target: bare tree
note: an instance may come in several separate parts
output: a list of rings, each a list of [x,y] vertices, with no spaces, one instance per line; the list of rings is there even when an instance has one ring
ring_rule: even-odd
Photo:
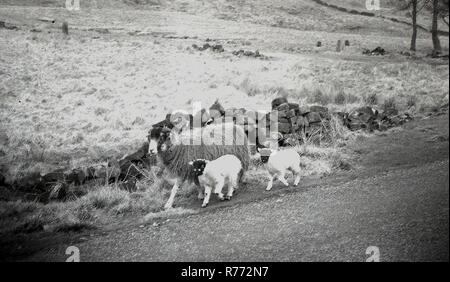
[[[411,41],[410,51],[416,51],[416,47],[417,31],[417,10],[418,0],[411,0],[412,10],[412,19],[413,31]]]
[[[439,15],[442,21],[449,27],[449,0],[440,0],[441,3],[439,11]]]
[[[442,50],[439,38],[438,29],[439,6],[439,0],[433,0],[433,8],[432,27],[432,34],[433,50],[433,54],[436,55],[441,54]]]

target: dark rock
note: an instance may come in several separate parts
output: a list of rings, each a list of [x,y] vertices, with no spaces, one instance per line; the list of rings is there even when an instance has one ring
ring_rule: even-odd
[[[72,183],[76,185],[80,185],[83,181],[84,179],[81,181],[80,182],[79,174],[78,170],[75,169],[70,171],[66,173],[65,174],[65,182],[69,184],[73,184]]]
[[[280,105],[277,108],[276,106],[276,110],[281,111],[288,111],[290,110],[290,106],[289,103],[285,102],[287,103],[284,103]]]
[[[368,55],[385,55],[386,53],[385,49],[384,49],[380,47],[376,47],[376,48],[372,50],[366,49],[364,49],[363,54]]]
[[[202,48],[202,50],[206,50],[210,48],[212,46],[210,44],[206,43],[205,43]]]
[[[309,112],[328,112],[328,108],[323,106],[313,105],[315,106],[311,106],[309,110],[311,111]]]
[[[281,123],[278,123],[278,131],[283,134],[286,134],[291,133],[292,129],[291,124],[290,122],[283,123],[279,122]]]
[[[212,50],[215,52],[220,52],[218,53],[224,52],[224,49],[222,45],[214,45],[213,47],[212,45]]]
[[[376,120],[378,117],[378,111],[370,107],[366,106],[366,107],[357,108],[349,113],[344,121],[348,128],[351,130],[367,129],[371,131],[378,128],[378,123]]]
[[[310,124],[315,123],[319,123],[323,120],[322,119],[320,115],[319,112],[311,112],[306,115],[309,125]]]
[[[319,112],[319,114],[322,120],[330,120],[331,118],[331,114],[328,112],[323,111]]]
[[[285,117],[280,117],[279,115],[278,120],[278,122],[283,123],[289,123],[290,121],[291,120]]]
[[[298,115],[298,111],[294,110],[296,109],[291,109],[286,113],[286,117],[288,118],[292,118],[297,116]]]
[[[352,111],[348,114],[347,119],[353,122],[367,123],[377,118],[378,114],[378,112],[374,109],[370,107],[362,107]]]
[[[48,173],[43,176],[42,176],[41,180],[46,183],[48,183],[63,182],[65,179],[64,170],[60,169],[52,172]]]
[[[68,35],[69,33],[69,29],[68,24],[67,22],[63,22],[62,25],[62,30],[63,34]]]
[[[350,46],[350,44],[349,40],[345,40],[344,45],[346,46]]]
[[[0,21],[0,29],[2,28],[10,30],[17,30],[20,29],[16,26],[3,21]]]
[[[41,181],[41,176],[39,172],[34,172],[22,178],[15,181],[14,186],[16,186],[21,189],[24,190],[30,191],[36,188],[41,189],[40,187]]]
[[[393,108],[387,108],[389,109],[385,109],[383,112],[383,115],[386,116],[391,116],[398,115],[399,113],[397,109]]]
[[[254,56],[254,53],[251,51],[245,51],[244,54],[244,56]]]
[[[271,102],[272,110],[276,109],[281,105],[289,102],[288,101],[287,99],[283,97],[278,97],[280,98],[276,98]]]
[[[303,116],[309,113],[310,111],[311,113],[311,110],[309,106],[305,105],[304,106],[300,106],[299,109],[299,115],[303,115]]]
[[[336,48],[336,52],[339,52],[343,50],[341,49],[343,49],[341,40],[338,40],[337,43]]]
[[[331,115],[337,117],[339,120],[344,121],[346,118],[347,120],[348,114],[349,113],[341,112],[334,112],[332,113],[331,114]]]
[[[295,103],[289,103],[289,109],[292,110],[298,111],[299,109],[299,104]]]
[[[241,49],[237,51],[233,51],[232,54],[238,56],[242,56],[245,52],[245,51]]]
[[[322,46],[322,42],[320,41],[319,40],[316,44],[316,47],[321,47]]]

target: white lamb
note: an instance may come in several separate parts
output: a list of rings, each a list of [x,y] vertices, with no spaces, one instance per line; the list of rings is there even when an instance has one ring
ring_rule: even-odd
[[[265,165],[265,167],[269,175],[269,182],[266,189],[267,191],[271,190],[273,183],[274,179],[277,178],[286,186],[290,186],[289,185],[285,178],[285,175],[288,170],[292,171],[295,177],[294,186],[297,186],[300,180],[300,157],[298,153],[293,149],[280,150],[280,151],[264,148],[258,150],[261,156],[261,160]]]
[[[198,177],[199,185],[205,189],[205,194],[202,207],[207,207],[212,191],[214,187],[214,193],[217,194],[220,200],[230,200],[233,195],[234,190],[237,186],[237,184],[242,176],[243,172],[241,161],[236,156],[228,154],[220,157],[212,161],[201,159],[194,160],[189,163],[193,168],[194,174]],[[225,199],[222,192],[223,186],[228,183],[228,190]]]

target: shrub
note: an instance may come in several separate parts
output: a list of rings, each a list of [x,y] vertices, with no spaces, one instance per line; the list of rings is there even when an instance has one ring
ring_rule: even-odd
[[[378,103],[378,98],[376,93],[372,93],[367,95],[364,97],[364,103],[367,105],[377,105]]]
[[[395,97],[390,97],[386,99],[385,98],[383,105],[383,109],[385,110],[392,109],[396,109],[397,107],[396,101]]]

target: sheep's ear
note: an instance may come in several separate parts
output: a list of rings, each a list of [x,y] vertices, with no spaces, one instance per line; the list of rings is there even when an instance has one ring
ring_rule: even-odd
[[[188,163],[191,167],[193,165],[193,161],[191,161]]]

